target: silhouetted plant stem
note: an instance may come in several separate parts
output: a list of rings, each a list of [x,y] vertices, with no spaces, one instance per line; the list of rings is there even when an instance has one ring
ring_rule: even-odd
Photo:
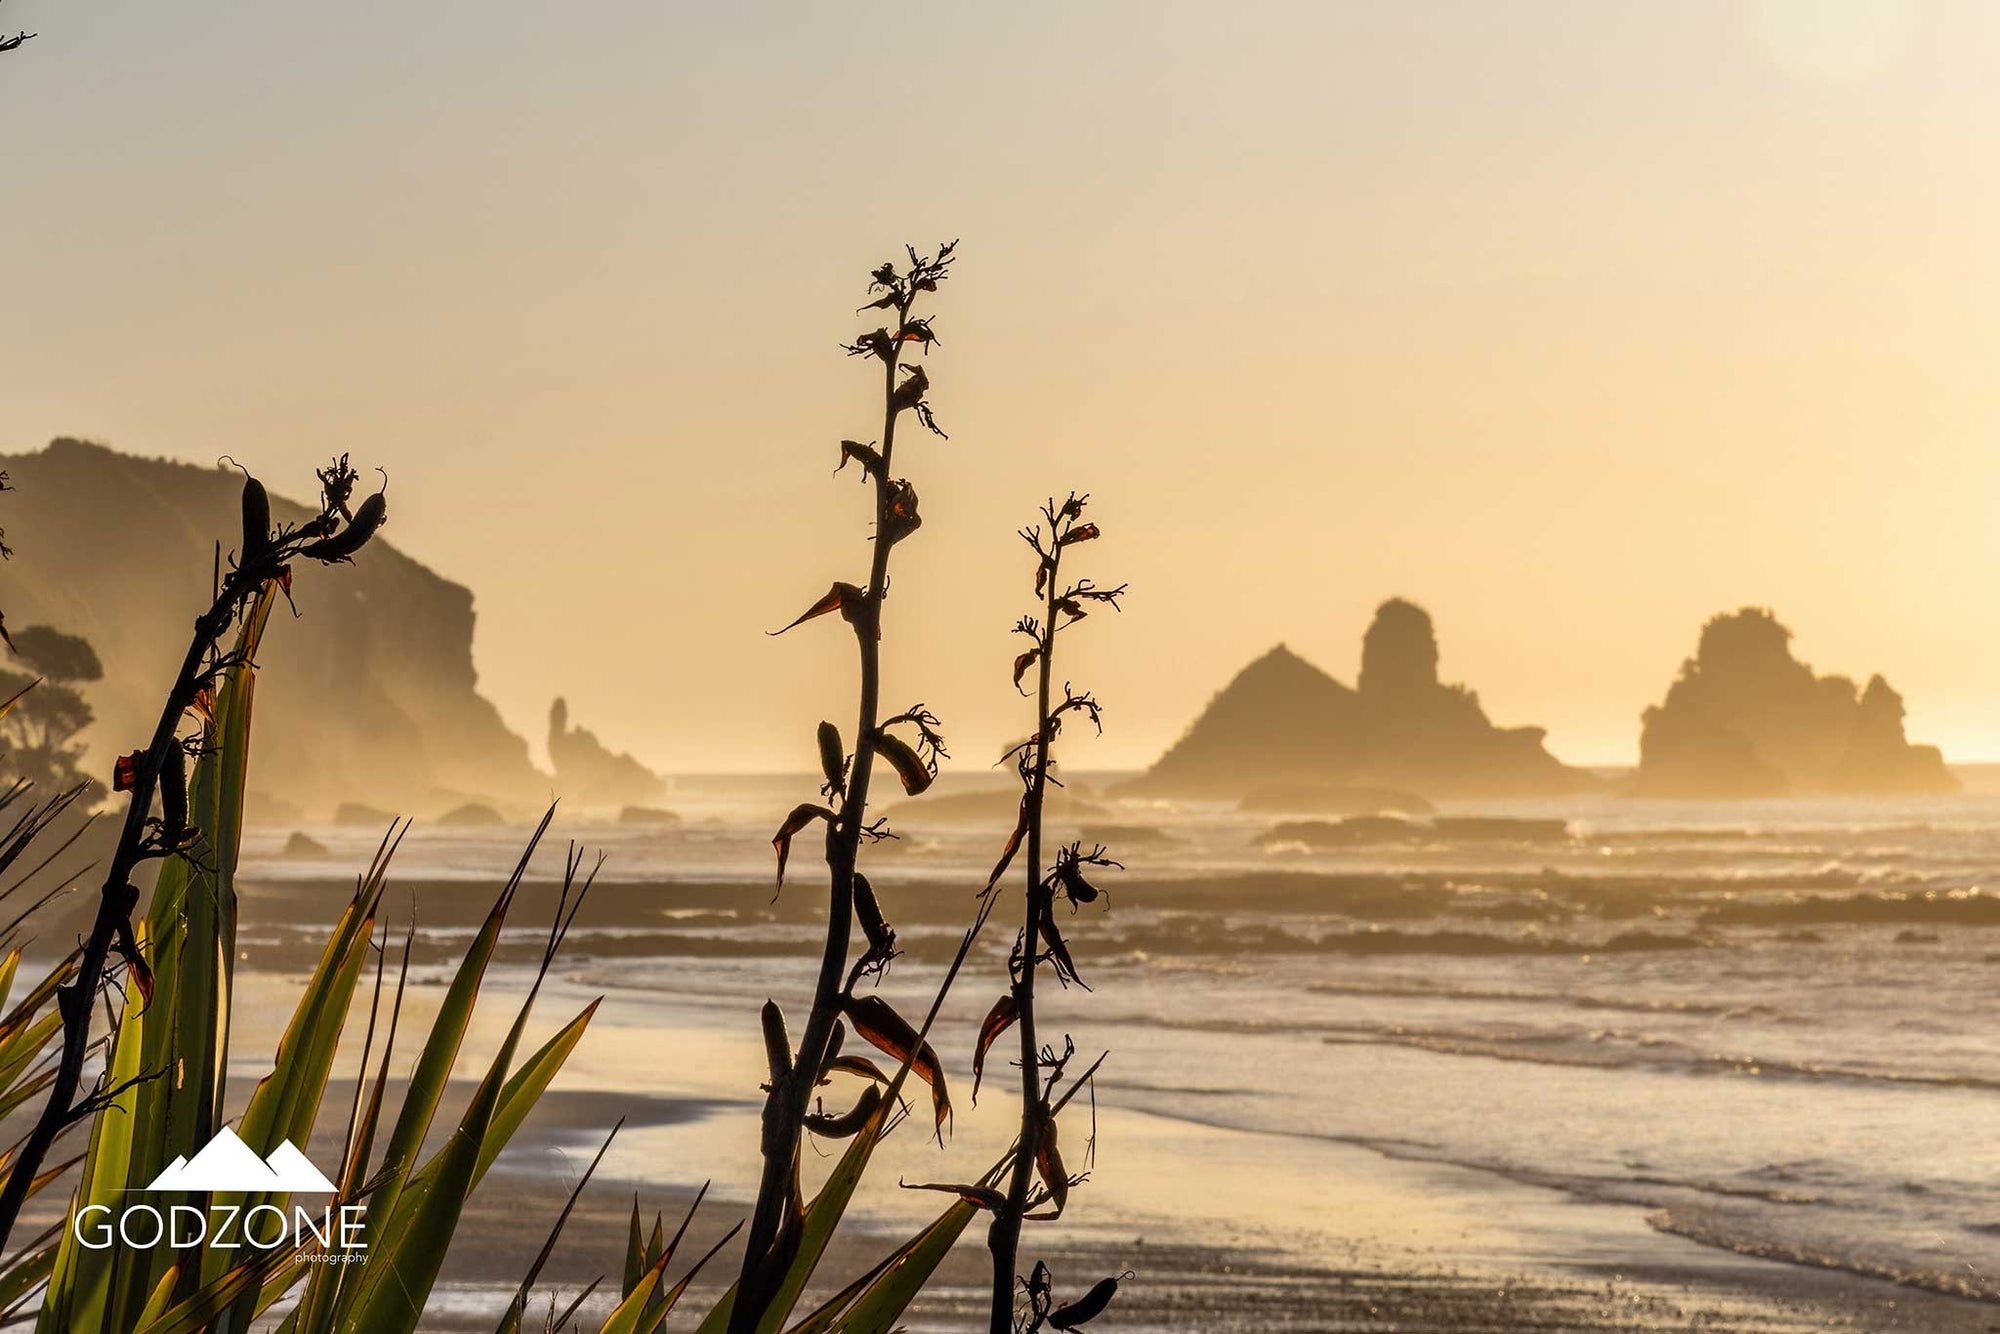
[[[867,307],[893,313],[895,331],[885,326],[847,346],[848,354],[874,356],[883,364],[883,416],[880,449],[843,441],[841,466],[858,459],[873,487],[875,532],[867,585],[857,590],[839,585],[803,619],[837,609],[853,628],[857,640],[859,667],[854,752],[843,773],[828,773],[827,795],[840,803],[829,822],[824,846],[830,884],[827,929],[811,1009],[795,1055],[783,1069],[775,1052],[762,1120],[762,1172],[729,1326],[730,1334],[753,1334],[797,1248],[795,1206],[801,1139],[814,1088],[818,1086],[836,1023],[859,972],[848,971],[859,849],[864,837],[881,836],[866,818],[874,758],[881,745],[880,666],[881,611],[888,589],[889,554],[898,540],[916,528],[915,492],[892,474],[898,420],[905,411],[915,411],[925,426],[940,435],[922,395],[928,382],[923,369],[902,366],[904,345],[934,342],[927,320],[913,320],[911,312],[922,292],[935,291],[951,263],[952,243],[927,258],[911,250],[909,271],[899,275],[889,263],[875,270],[873,287],[885,295]],[[788,821],[782,841],[804,825]],[[936,737],[921,723],[935,755]]]
[[[220,577],[212,604],[197,617],[191,639],[148,746],[119,759],[113,788],[129,791],[126,815],[106,873],[91,931],[79,950],[72,980],[56,989],[63,1034],[57,1064],[42,1107],[0,1187],[0,1251],[4,1249],[31,1186],[56,1139],[68,1127],[91,1116],[118,1091],[101,1087],[78,1099],[89,1047],[92,1010],[114,949],[143,997],[151,994],[151,976],[133,938],[132,915],[140,898],[132,876],[145,861],[193,853],[200,832],[186,827],[185,745],[178,731],[188,711],[213,693],[236,658],[220,648],[222,638],[252,602],[276,585],[289,589],[291,559],[308,556],[330,563],[349,559],[382,523],[386,507],[380,496],[369,497],[351,516],[346,506],[356,478],[344,457],[322,473],[322,512],[304,524],[272,530],[263,487],[253,478],[245,478],[244,540],[235,565]],[[162,814],[152,815],[157,797]]]
[[[1022,1222],[1037,1152],[1043,1094],[1035,1009],[1035,986],[1043,919],[1053,899],[1042,887],[1042,851],[1043,815],[1048,777],[1057,585],[1061,549],[1058,544],[1049,563],[1044,602],[1045,617],[1038,641],[1037,702],[1032,774],[1026,790],[1025,904],[1019,967],[1013,984],[1019,1039],[1021,1078],[1021,1115],[1018,1147],[1004,1205],[989,1228],[989,1247],[993,1259],[991,1334],[1011,1334],[1014,1287]]]
[[[1101,846],[1086,854],[1078,843],[1059,850],[1054,868],[1044,870],[1044,822],[1055,740],[1067,714],[1082,713],[1098,726],[1101,709],[1090,693],[1076,694],[1066,683],[1059,703],[1053,694],[1058,635],[1086,617],[1088,603],[1117,607],[1125,588],[1101,589],[1086,579],[1063,585],[1062,560],[1068,547],[1098,537],[1097,525],[1081,521],[1088,497],[1072,493],[1060,505],[1052,498],[1041,511],[1046,525],[1023,530],[1020,535],[1038,557],[1036,588],[1042,599],[1041,617],[1024,617],[1014,628],[1034,645],[1014,660],[1015,686],[1030,666],[1036,668],[1036,727],[1030,737],[1011,752],[1024,786],[1019,821],[992,879],[995,885],[1014,852],[1025,842],[1025,901],[1022,930],[1010,959],[1011,1017],[1005,996],[982,1028],[977,1064],[983,1063],[986,1046],[1009,1021],[1018,1029],[1021,1109],[1018,1145],[1004,1198],[989,1229],[992,1275],[990,1322],[991,1334],[1011,1334],[1022,1224],[1040,1201],[1030,1197],[1034,1179],[1041,1175],[1044,1199],[1060,1214],[1071,1182],[1055,1146],[1055,1112],[1048,1095],[1074,1050],[1066,1040],[1062,1054],[1041,1045],[1036,1013],[1036,982],[1040,963],[1048,958],[1063,984],[1078,980],[1069,951],[1052,917],[1058,887],[1073,904],[1094,901],[1100,893],[1082,877],[1082,866],[1116,867]]]

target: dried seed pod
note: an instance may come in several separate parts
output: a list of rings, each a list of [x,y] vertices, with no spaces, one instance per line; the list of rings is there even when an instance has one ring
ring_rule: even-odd
[[[872,354],[885,361],[892,360],[896,343],[885,327],[879,327],[873,331],[859,335],[852,344],[846,346],[846,351],[851,355],[863,355]]]
[[[1052,1276],[1045,1262],[1038,1260],[1028,1278],[1022,1282],[1030,1301],[1031,1311],[1037,1320],[1046,1320],[1052,1300]]]
[[[1066,983],[1073,982],[1087,990],[1088,986],[1082,983],[1067,946],[1051,916],[1044,912],[1041,918],[1041,930],[1043,941],[1057,970],[1058,978]]]
[[[853,584],[836,581],[822,597],[792,622],[769,634],[780,635],[808,621],[837,610],[848,623],[860,630],[872,629],[871,604],[865,590]]]
[[[996,885],[1009,866],[1028,830],[1029,820],[1029,797],[1025,792],[1021,801],[1016,826],[1003,849],[1002,853],[990,875],[986,888],[988,892]]]
[[[908,1062],[910,1069],[929,1085],[933,1096],[935,1125],[940,1133],[951,1111],[942,1065],[928,1042],[920,1042],[916,1032],[881,996],[869,995],[858,997],[849,996],[843,1002],[844,1010],[859,1036],[894,1059]]]
[[[894,929],[885,919],[876,896],[866,875],[857,872],[853,877],[855,914],[869,945],[865,960],[885,966],[895,955],[896,935]]]
[[[139,764],[144,756],[144,751],[134,751],[120,756],[114,761],[113,790],[117,792],[129,791],[135,786]]]
[[[1059,1148],[1056,1121],[1044,1105],[1040,1113],[1040,1123],[1036,1141],[1035,1167],[1053,1206],[1053,1213],[1036,1216],[1041,1222],[1060,1217],[1066,1205],[1069,1181]]]
[[[1041,650],[1038,646],[1015,657],[1013,668],[1013,680],[1017,690],[1026,693],[1022,686],[1022,681],[1029,668],[1034,665],[1041,655]]]
[[[884,729],[879,728],[870,734],[870,747],[894,768],[906,793],[912,796],[921,794],[931,785],[936,776],[935,772],[909,744]]]
[[[188,795],[186,753],[177,740],[168,747],[159,782],[163,842],[169,849],[178,849],[185,843],[187,835]]]
[[[130,920],[130,909],[116,924],[113,944],[127,968],[127,974],[139,991],[143,1000],[150,1004],[154,993],[155,977],[137,946]],[[136,891],[133,899],[136,904]]]
[[[864,1087],[855,1106],[846,1113],[838,1116],[823,1114],[808,1114],[802,1120],[808,1130],[827,1138],[843,1139],[850,1138],[863,1129],[881,1106],[881,1087],[872,1083]]]
[[[267,556],[271,549],[271,514],[268,494],[262,483],[252,476],[246,476],[241,493],[242,542],[241,549],[241,563],[248,565]]]
[[[859,462],[863,468],[864,480],[881,475],[884,465],[880,452],[871,445],[844,439],[841,443],[841,461],[835,471],[840,472],[850,460]]]
[[[794,808],[773,838],[772,842],[777,854],[777,884],[781,887],[793,837],[816,819],[832,822],[835,814],[828,808],[810,803],[802,803]]]
[[[817,742],[825,783],[821,791],[830,796],[843,796],[848,765],[838,728],[830,722],[822,720],[817,729]]]
[[[1117,1292],[1122,1276],[1105,1278],[1092,1287],[1083,1297],[1051,1312],[1047,1322],[1056,1330],[1067,1331],[1080,1327],[1104,1312]]]
[[[881,532],[884,541],[892,546],[918,529],[922,521],[918,511],[918,500],[916,492],[909,482],[900,479],[890,484],[883,513]]]
[[[1077,526],[1064,534],[1060,541],[1061,545],[1066,546],[1095,539],[1101,535],[1098,527],[1094,522]]]
[[[792,1069],[791,1050],[782,1011],[774,1000],[766,999],[761,1014],[762,1029],[768,1065],[773,1087],[789,1077]]]
[[[1086,880],[1081,873],[1077,861],[1067,857],[1058,862],[1057,877],[1065,896],[1073,906],[1095,902],[1100,895],[1100,891]]]
[[[383,493],[378,492],[364,499],[356,508],[352,520],[343,528],[330,536],[312,542],[301,548],[299,554],[328,563],[348,561],[373,537],[386,520],[386,501]]]
[[[1017,1020],[1019,1012],[1018,997],[1010,991],[1001,995],[983,1020],[979,1031],[973,1064],[974,1078],[972,1097],[975,1105],[986,1056],[990,1047]]]
[[[892,393],[889,406],[892,412],[899,412],[914,407],[922,401],[929,387],[927,374],[922,365],[905,367],[907,379]]]

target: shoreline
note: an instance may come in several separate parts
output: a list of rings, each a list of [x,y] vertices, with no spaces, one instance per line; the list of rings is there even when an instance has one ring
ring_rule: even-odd
[[[1111,1225],[1049,1225],[1030,1237],[1070,1296],[1104,1275],[1129,1271],[1106,1328],[1194,1334],[1325,1334],[1371,1328],[1500,1334],[1654,1334],[1685,1330],[1778,1334],[1844,1329],[1882,1334],[1983,1334],[2000,1324],[2000,1307],[1838,1270],[1746,1257],[1662,1232],[1650,1232],[1655,1259],[1599,1257],[1454,1260],[1382,1234],[1377,1217],[1361,1213],[1340,1251],[1314,1263],[1253,1245],[1164,1242]],[[425,1315],[424,1328],[444,1334],[490,1330],[513,1296],[604,1129],[623,1116],[629,1128],[686,1126],[709,1114],[705,1099],[553,1089],[470,1200]],[[614,1303],[635,1197],[647,1228],[658,1211],[670,1233],[696,1199],[696,1190],[623,1176],[593,1176],[537,1283],[528,1314],[532,1321],[554,1293],[562,1306],[594,1280],[603,1280],[579,1317],[602,1319]],[[900,1327],[912,1334],[983,1330],[988,1287],[983,1228],[975,1220]],[[798,1310],[802,1313],[888,1252],[908,1231],[863,1214],[843,1225]],[[669,1273],[676,1279],[749,1211],[740,1196],[710,1190]],[[700,1312],[733,1279],[740,1253],[734,1242],[721,1250],[690,1289],[682,1312]],[[1560,1192],[1494,1177],[1481,1192],[1489,1205]],[[1620,1213],[1644,1229],[1638,1206],[1565,1200],[1531,1207]],[[471,1083],[455,1079],[440,1114],[454,1116]],[[1341,1152],[1393,1161],[1378,1150],[1342,1144]],[[1413,1214],[1435,1202],[1410,1198]],[[48,1212],[41,1199],[23,1220]]]
[[[1278,1214],[1296,1206],[1297,1182],[1343,1194],[1321,1220],[1336,1238],[1320,1251],[1217,1238],[1212,1216],[1163,1245],[1171,1220],[1137,1230],[1123,1214],[1107,1225],[1086,1207],[1046,1232],[1063,1288],[1132,1267],[1140,1273],[1116,1307],[1135,1328],[1221,1332],[1334,1330],[1368,1326],[1488,1330],[1853,1329],[1968,1334],[2000,1327],[2000,1306],[1792,1257],[1759,1258],[1652,1224],[1647,1203],[1583,1197],[1558,1185],[1398,1153],[1365,1140],[1315,1140],[1119,1106],[1126,1121],[1105,1135],[1128,1175],[1134,1116],[1174,1123],[1163,1137],[1195,1137],[1210,1155],[1218,1143],[1261,1137],[1294,1140],[1251,1165],[1270,1171],[1272,1157],[1326,1155],[1318,1171],[1302,1165],[1290,1190],[1278,1176],[1261,1205]],[[474,1199],[425,1328],[488,1329],[543,1239],[568,1187],[614,1120],[629,1117],[620,1145],[712,1168],[723,1185],[753,1180],[716,1143],[736,1149],[742,1078],[700,1072],[687,1096],[630,1090],[632,1055],[679,1048],[676,1034],[629,1016],[661,1005],[664,995],[610,984],[614,998],[579,1058],[601,1040],[627,1057],[623,1066],[597,1055],[561,1079]],[[727,911],[732,927],[787,927],[816,917],[817,896],[739,883],[611,883],[598,886],[579,926],[615,932]],[[602,1271],[616,1283],[634,1190],[673,1227],[693,1190],[646,1177],[615,1150],[583,1199],[545,1276],[573,1293]],[[345,904],[351,884],[303,878],[245,886],[246,975],[287,976],[308,966],[323,924]],[[494,883],[418,876],[392,882],[390,903],[416,901],[429,938],[414,957],[423,975],[450,957],[449,935],[485,915]],[[967,1328],[986,1300],[981,1226],[975,1222],[910,1321],[911,1332]],[[894,1244],[883,1218],[856,1214],[821,1271],[851,1277]],[[698,1255],[746,1208],[720,1193],[705,1205],[684,1254]],[[554,886],[528,882],[516,910],[521,946],[539,951],[540,921]],[[907,925],[946,924],[964,896],[905,894]],[[563,990],[604,990],[605,972],[639,961],[609,953],[567,970]],[[713,1064],[723,1048],[698,1041],[755,1043],[747,1010],[739,1033],[701,1034],[684,1069]],[[735,1271],[726,1251],[695,1292]],[[705,1135],[702,1153],[676,1154],[677,1137]],[[1162,1150],[1152,1170],[1169,1177],[1180,1160]],[[794,946],[774,938],[754,953],[789,956]],[[252,1058],[262,1044],[254,1037],[238,1051]],[[613,1011],[629,1011],[622,1035]]]
[[[1894,1334],[1975,1334],[2000,1322],[1995,1306],[1838,1271],[1749,1258],[1656,1231],[1655,1262],[1585,1258],[1558,1265],[1544,1261],[1456,1263],[1358,1228],[1346,1252],[1315,1265],[1250,1246],[1172,1242],[1118,1235],[1119,1228],[1050,1226],[1040,1236],[1059,1285],[1073,1292],[1106,1274],[1135,1271],[1113,1307],[1120,1328],[1224,1334],[1283,1331],[1293,1334],[1372,1327],[1449,1331],[1606,1331],[1726,1330],[1773,1334],[1840,1328]],[[508,1166],[504,1158],[468,1207],[465,1227],[481,1244],[453,1248],[427,1328],[449,1331],[488,1329],[548,1228],[573,1177],[552,1166],[589,1161],[581,1130],[632,1112],[648,1124],[675,1124],[702,1113],[649,1095],[568,1092],[530,1120]],[[559,1291],[564,1303],[601,1272],[614,1287],[622,1243],[636,1192],[647,1223],[660,1210],[670,1232],[695,1196],[691,1190],[622,1178],[593,1178],[548,1266],[538,1292]],[[978,1328],[987,1298],[983,1230],[975,1221],[906,1321],[910,1334]],[[864,1218],[842,1228],[800,1310],[878,1260],[900,1235],[890,1226]],[[742,1200],[712,1191],[690,1228],[683,1256],[701,1256],[748,1207]],[[689,1292],[696,1309],[733,1277],[737,1251],[725,1247]],[[1553,1190],[1494,1181],[1491,1196]],[[1638,1214],[1635,1206],[1568,1205]],[[1695,1262],[1675,1263],[1681,1250]]]

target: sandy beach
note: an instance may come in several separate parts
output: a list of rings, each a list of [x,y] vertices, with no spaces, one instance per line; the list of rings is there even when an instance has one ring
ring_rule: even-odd
[[[1062,1281],[1082,1286],[1107,1273],[1135,1271],[1118,1302],[1119,1329],[1158,1331],[1512,1330],[1987,1331],[2000,1326],[2000,1306],[1823,1266],[1807,1256],[1761,1258],[1668,1232],[1664,1216],[1633,1199],[1589,1198],[1557,1181],[1455,1165],[1391,1143],[1265,1132],[1162,1108],[1161,1091],[1114,1059],[1103,1079],[1095,1118],[1103,1153],[1070,1218],[1029,1235]],[[691,1004],[672,977],[715,967],[728,985],[785,987],[780,963],[799,952],[791,935],[811,928],[815,895],[735,884],[612,883],[598,887],[577,928],[586,940],[537,1011],[546,1024],[600,994],[610,994],[570,1067],[473,1200],[425,1325],[442,1331],[490,1328],[583,1166],[614,1121],[626,1125],[579,1205],[537,1291],[567,1300],[603,1274],[615,1281],[633,1200],[673,1222],[704,1178],[716,1179],[683,1254],[697,1255],[747,1212],[740,1185],[753,1179],[756,1060],[753,1010],[724,995]],[[996,1146],[994,1115],[962,1105],[949,1150],[922,1145],[908,1129],[892,1140],[819,1276],[831,1286],[866,1268],[935,1211],[936,1198],[895,1190],[895,1179],[945,1179]],[[341,883],[304,877],[256,883],[245,892],[241,988],[252,1015],[273,1014],[317,946],[313,920],[329,920],[347,894]],[[390,901],[419,908],[411,1003],[418,1015],[434,999],[459,937],[491,903],[490,880],[455,876],[397,881]],[[912,1333],[980,1328],[984,1277],[983,1229],[975,1223],[907,1322]],[[948,952],[965,896],[954,887],[900,884],[897,901],[911,949],[896,978],[918,987]],[[464,1062],[489,1051],[538,938],[550,888],[530,883]],[[1138,881],[1123,888],[1156,914],[1127,923],[1137,935],[1257,937],[1278,927],[1255,918],[1174,923],[1170,909],[1196,893],[1184,883]],[[1365,912],[1373,891],[1351,883],[1299,901],[1301,880],[1245,879],[1231,886],[1239,907]],[[271,1041],[253,1022],[237,1033],[238,1066],[251,1072]],[[735,1272],[727,1249],[694,1291],[711,1291]],[[1119,1027],[1108,1044],[1122,1052],[1133,1033]]]
[[[1133,1270],[1136,1278],[1121,1290],[1116,1329],[1137,1331],[1290,1332],[1321,1334],[1360,1329],[1466,1331],[1742,1331],[1767,1334],[1826,1329],[1971,1334],[2000,1326],[1993,1307],[1805,1267],[1743,1259],[1645,1230],[1641,1218],[1574,1218],[1578,1206],[1529,1187],[1445,1180],[1357,1153],[1347,1162],[1356,1207],[1335,1209],[1350,1225],[1346,1248],[1316,1267],[1289,1263],[1258,1249],[1186,1246],[1168,1240],[1104,1235],[1099,1228],[1049,1229],[1044,1254],[1061,1279]],[[439,1330],[487,1329],[545,1236],[563,1185],[589,1157],[582,1144],[608,1120],[624,1114],[635,1125],[666,1125],[703,1113],[651,1100],[559,1093],[537,1112],[528,1138],[476,1196],[432,1315]],[[624,1235],[635,1192],[646,1210],[677,1216],[693,1199],[687,1192],[599,1178],[591,1184],[545,1274],[544,1286],[566,1301],[615,1263],[609,1242]],[[986,1270],[981,1230],[974,1226],[909,1317],[910,1334],[983,1328]],[[1472,1265],[1451,1259],[1466,1240],[1464,1225],[1446,1219],[1461,1207],[1551,1232],[1520,1237],[1520,1255],[1491,1252]],[[885,1229],[843,1232],[821,1274],[851,1276],[875,1262],[894,1242]],[[1585,1257],[1559,1263],[1539,1249],[1562,1230],[1572,1235],[1617,1233],[1635,1262]],[[687,1255],[698,1255],[747,1210],[741,1200],[711,1193],[690,1230]],[[707,1277],[727,1281],[735,1251],[727,1248]],[[1479,1240],[1494,1244],[1502,1231],[1493,1227]]]

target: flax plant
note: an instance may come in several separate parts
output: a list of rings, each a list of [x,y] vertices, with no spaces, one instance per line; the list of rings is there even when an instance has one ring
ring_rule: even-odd
[[[1058,896],[1074,910],[1103,896],[1085,872],[1119,867],[1101,844],[1085,850],[1080,842],[1060,847],[1045,871],[1044,818],[1049,787],[1057,784],[1053,748],[1067,718],[1083,717],[1101,732],[1101,707],[1095,698],[1064,683],[1059,700],[1053,691],[1059,638],[1099,606],[1117,610],[1126,586],[1103,588],[1086,577],[1066,583],[1065,558],[1074,547],[1101,536],[1097,525],[1082,518],[1089,497],[1072,492],[1062,503],[1050,498],[1041,511],[1041,522],[1019,533],[1036,558],[1035,591],[1041,602],[1039,614],[1022,616],[1014,630],[1031,643],[1013,662],[1014,685],[1025,694],[1024,679],[1033,671],[1036,729],[1008,753],[1023,787],[1017,823],[988,884],[993,894],[1017,851],[1024,855],[1025,891],[1022,924],[1009,958],[1010,985],[982,1022],[975,1052],[975,1094],[988,1050],[1010,1026],[1019,1039],[1020,1130],[1005,1192],[993,1201],[988,1243],[992,1261],[991,1334],[1010,1334],[1015,1328],[1015,1293],[1022,1226],[1025,1220],[1059,1218],[1079,1177],[1071,1175],[1061,1154],[1052,1094],[1076,1050],[1066,1036],[1059,1051],[1038,1032],[1037,979],[1045,963],[1063,986],[1083,985],[1055,912]],[[1060,1317],[1057,1329],[1070,1329],[1096,1314],[1083,1302],[1053,1309],[1046,1267],[1039,1264],[1023,1284],[1030,1302],[1024,1328],[1033,1330]],[[1097,1308],[1101,1310],[1117,1287],[1112,1279]]]
[[[77,956],[74,972],[55,992],[62,1030],[60,1051],[40,1114],[25,1140],[9,1160],[0,1195],[0,1249],[5,1247],[29,1192],[59,1134],[105,1108],[118,1091],[106,1080],[79,1097],[91,1036],[93,1010],[113,955],[143,998],[152,995],[154,973],[138,947],[132,921],[140,896],[133,879],[140,866],[153,860],[208,865],[219,842],[232,841],[242,819],[240,790],[209,811],[207,828],[189,818],[188,759],[212,742],[215,700],[224,678],[248,656],[222,647],[224,636],[239,622],[262,624],[274,588],[289,594],[294,560],[311,559],[330,564],[347,561],[373,536],[386,518],[386,502],[379,492],[349,509],[357,477],[344,455],[319,473],[322,500],[317,514],[300,524],[273,524],[266,488],[247,474],[241,494],[242,542],[225,572],[218,553],[213,602],[195,618],[194,631],[149,743],[117,760],[113,788],[128,795],[124,821],[102,886],[93,925]],[[218,1084],[203,1111],[212,1122],[222,1099]],[[190,714],[205,724],[202,732],[182,736]]]
[[[389,939],[382,915],[386,876],[403,828],[392,828],[334,925],[279,1041],[268,1075],[254,1085],[233,1124],[237,1139],[258,1158],[311,1141],[362,976],[373,956],[376,981],[329,1208],[361,1207],[363,1265],[309,1262],[350,1258],[349,1242],[303,1232],[226,1247],[94,1246],[62,1223],[0,1256],[0,1325],[32,1318],[46,1334],[112,1329],[147,1334],[234,1334],[272,1322],[287,1334],[410,1334],[417,1329],[466,1202],[573,1050],[597,1008],[594,1001],[532,1051],[524,1040],[536,999],[591,885],[581,854],[572,847],[534,977],[500,1048],[452,1125],[438,1112],[549,812],[462,955],[424,1033],[398,1105],[386,1103],[410,958],[407,938],[392,1000],[384,998]],[[85,1046],[104,1066],[89,1094],[75,1104],[52,1094],[69,1052],[42,1049],[74,1040],[71,1020],[88,942],[0,1017],[0,1109],[11,1110],[40,1093],[65,1114],[57,1134],[88,1126],[88,1146],[76,1159],[36,1172],[12,1148],[4,1164],[27,1197],[76,1167],[70,1218],[117,1210],[142,1191],[171,1209],[284,1212],[288,1191],[216,1191],[159,1184],[221,1131],[227,1103],[241,817],[248,776],[257,651],[277,597],[288,592],[292,559],[350,560],[382,524],[386,510],[380,494],[347,508],[355,477],[343,459],[321,474],[322,508],[300,525],[273,525],[262,485],[245,480],[243,544],[224,575],[218,549],[215,594],[170,697],[155,746],[120,758],[116,786],[134,795],[112,870],[160,860],[148,911],[136,919],[124,893],[99,966],[106,984],[124,983],[122,1004],[106,1003],[108,1033]],[[60,797],[20,818],[0,840],[0,875],[66,802]],[[10,994],[19,957],[12,926],[0,934],[0,997]],[[449,1134],[426,1155],[433,1129],[448,1124]],[[58,1014],[37,1016],[53,997]]]
[[[789,814],[775,838],[780,886],[793,837],[821,822],[829,884],[826,937],[811,1007],[795,1051],[778,1005],[767,1002],[763,1017],[770,1076],[761,1129],[762,1175],[728,1327],[729,1334],[755,1334],[795,1275],[806,1227],[799,1187],[801,1142],[805,1133],[871,1139],[882,1094],[872,1084],[849,1112],[814,1113],[813,1094],[831,1072],[848,1022],[864,1040],[906,1061],[930,1084],[939,1133],[950,1111],[941,1067],[912,1028],[877,995],[856,995],[858,981],[885,968],[895,952],[894,938],[868,880],[856,867],[863,843],[891,836],[883,822],[868,819],[868,802],[876,757],[887,761],[911,796],[928,788],[944,750],[936,719],[919,704],[885,719],[880,702],[880,641],[892,550],[920,526],[916,489],[894,472],[898,428],[908,415],[941,437],[927,399],[930,384],[925,365],[905,361],[908,349],[927,351],[936,340],[930,320],[916,309],[949,276],[955,243],[946,243],[927,256],[909,247],[907,267],[884,262],[873,271],[865,311],[881,312],[883,323],[845,346],[847,353],[880,370],[883,408],[880,444],[842,441],[839,467],[858,462],[872,491],[874,526],[870,564],[865,584],[837,582],[785,630],[834,611],[853,629],[860,662],[853,752],[849,753],[835,724],[821,723],[818,738],[824,781],[821,803],[802,803]],[[858,918],[866,937],[866,950],[850,963],[851,929]]]

